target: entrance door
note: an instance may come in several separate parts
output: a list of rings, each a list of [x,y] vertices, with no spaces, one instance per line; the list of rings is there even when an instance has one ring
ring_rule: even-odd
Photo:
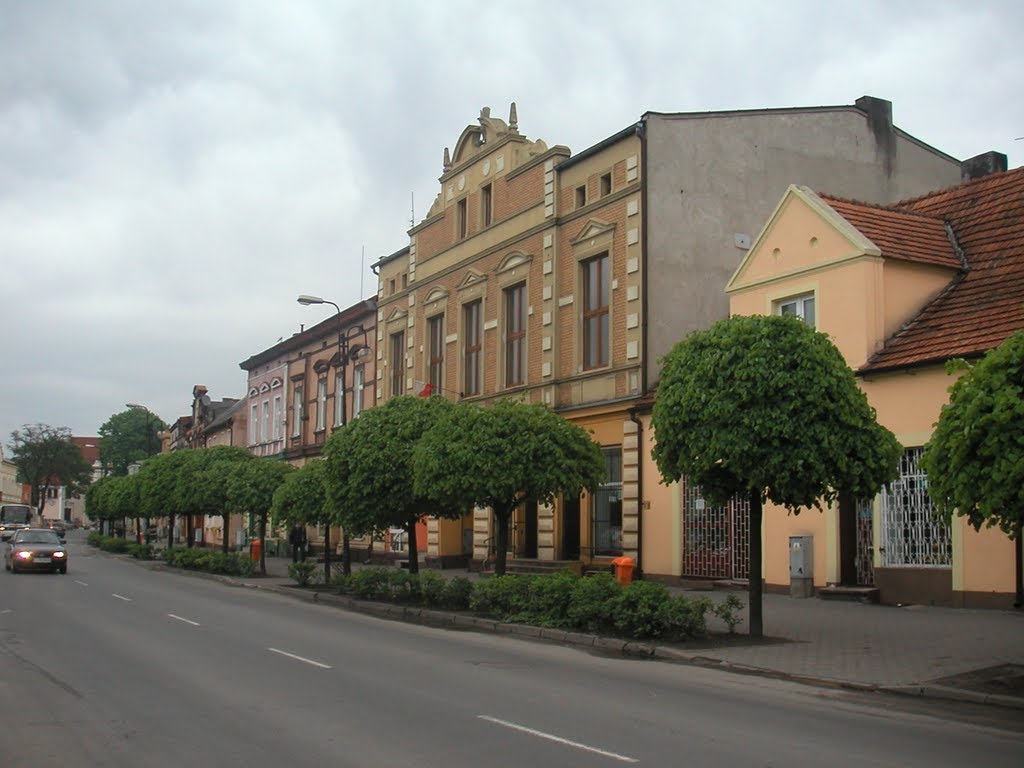
[[[562,525],[561,548],[561,560],[578,560],[580,556],[580,498],[563,498],[561,521]]]
[[[873,530],[873,502],[869,499],[862,499],[856,503],[856,551],[855,555],[856,569],[856,581],[858,585],[874,586],[873,568],[873,551],[874,547]]]
[[[536,559],[538,555],[538,511],[536,502],[528,502],[525,508],[525,533],[522,557]]]

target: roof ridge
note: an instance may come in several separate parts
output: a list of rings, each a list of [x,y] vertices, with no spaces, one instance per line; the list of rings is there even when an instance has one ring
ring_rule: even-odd
[[[931,198],[974,186],[996,182],[1004,182],[1010,177],[1015,175],[1024,174],[1024,165],[1015,168],[964,181],[958,184],[934,190],[917,196],[897,201],[892,205],[903,206],[909,206]]]
[[[865,208],[880,210],[895,213],[906,214],[940,222],[946,221],[943,217],[935,214],[922,212],[912,209],[905,209],[897,206],[898,204],[894,203],[882,204],[863,201],[850,198],[843,198],[838,196],[822,193],[818,195],[827,202],[831,201],[859,206]]]

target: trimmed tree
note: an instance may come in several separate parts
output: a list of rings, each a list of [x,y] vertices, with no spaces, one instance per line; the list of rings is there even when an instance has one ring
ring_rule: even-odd
[[[226,507],[230,512],[247,513],[257,516],[259,528],[260,554],[260,572],[265,575],[265,548],[267,520],[273,506],[276,491],[282,486],[288,476],[296,472],[295,468],[284,462],[268,458],[255,458],[250,461],[236,461],[227,463],[226,490]]]
[[[286,522],[291,525],[314,525],[322,523],[330,524],[331,514],[329,507],[325,483],[326,471],[326,463],[321,460],[314,460],[307,463],[294,472],[287,474],[274,492],[271,510],[274,526]]]
[[[220,515],[223,521],[222,551],[226,554],[229,550],[229,534],[231,510],[228,503],[226,481],[232,470],[231,463],[250,461],[254,459],[253,455],[241,447],[229,446],[206,447],[189,451],[189,458],[179,469],[177,488],[184,512],[191,520],[193,516]]]
[[[761,530],[763,502],[770,501],[798,515],[801,509],[833,503],[842,492],[857,498],[875,496],[884,484],[897,476],[901,447],[891,432],[877,423],[874,411],[832,340],[795,317],[759,316],[726,318],[706,330],[690,334],[665,356],[652,419],[656,441],[653,455],[666,484],[684,478],[699,486],[712,504],[723,505],[736,494],[750,499],[749,583],[750,635],[763,635]]]
[[[192,450],[180,450],[156,455],[146,460],[135,476],[140,484],[140,511],[143,516],[150,519],[166,518],[168,522],[168,548],[174,548],[174,531],[176,518],[184,513],[184,508],[178,492],[178,481],[179,473],[191,456]]]
[[[492,406],[460,405],[425,434],[413,451],[413,469],[415,493],[439,508],[453,510],[461,515],[475,506],[492,508],[496,526],[495,574],[505,574],[511,518],[514,510],[525,503],[549,504],[559,496],[578,497],[583,489],[595,489],[605,478],[605,466],[600,448],[583,428],[568,421],[543,404],[501,400]]]
[[[951,362],[946,366],[949,373],[963,372],[950,389],[950,402],[942,408],[934,433],[925,448],[921,463],[928,476],[928,488],[937,509],[948,520],[955,514],[966,518],[974,529],[998,526],[1015,545],[1015,608],[1024,605],[1024,585],[1021,544],[1024,521],[1024,330],[1019,330],[972,366],[961,360]]]
[[[104,523],[111,519],[108,488],[109,483],[114,478],[106,477],[97,480],[90,485],[85,495],[85,513],[92,522],[99,524],[99,533],[104,533]]]
[[[338,521],[349,534],[367,533],[393,526],[403,528],[407,534],[409,573],[418,573],[418,556],[415,531],[417,521],[426,515],[458,519],[466,507],[456,510],[441,508],[414,489],[412,461],[413,450],[426,432],[458,408],[440,396],[428,397],[401,396],[390,400],[383,405],[363,411],[357,418],[332,434],[325,443],[324,454],[327,464],[326,487],[331,506]]]
[[[138,523],[139,513],[139,498],[140,484],[136,476],[125,476],[111,477],[107,478],[108,484],[106,491],[106,498],[110,508],[112,518],[120,519],[122,526],[122,538],[127,538],[127,518],[134,518]]]

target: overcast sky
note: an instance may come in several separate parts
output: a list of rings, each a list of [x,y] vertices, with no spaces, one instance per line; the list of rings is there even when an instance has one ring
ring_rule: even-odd
[[[193,385],[206,385],[214,399],[243,396],[246,376],[237,364],[334,310],[295,304],[298,293],[322,294],[344,307],[376,292],[371,262],[408,244],[409,218],[421,219],[440,188],[443,154],[486,105],[506,120],[510,101],[517,102],[520,133],[580,152],[640,118],[644,112],[851,104],[865,93],[891,100],[897,126],[959,159],[993,149],[1008,154],[1011,168],[1021,164],[1024,130],[1024,5],[1017,2],[803,2],[563,1],[488,3],[464,1],[222,0],[0,0],[0,274],[2,278],[2,370],[0,374],[0,442],[22,424],[40,422],[89,436],[128,402],[144,404],[168,422],[188,412]]]

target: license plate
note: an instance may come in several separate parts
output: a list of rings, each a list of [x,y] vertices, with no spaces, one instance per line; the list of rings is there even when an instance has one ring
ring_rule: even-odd
[[[39,563],[50,563],[52,558],[48,557],[38,557],[34,559],[34,562]]]

